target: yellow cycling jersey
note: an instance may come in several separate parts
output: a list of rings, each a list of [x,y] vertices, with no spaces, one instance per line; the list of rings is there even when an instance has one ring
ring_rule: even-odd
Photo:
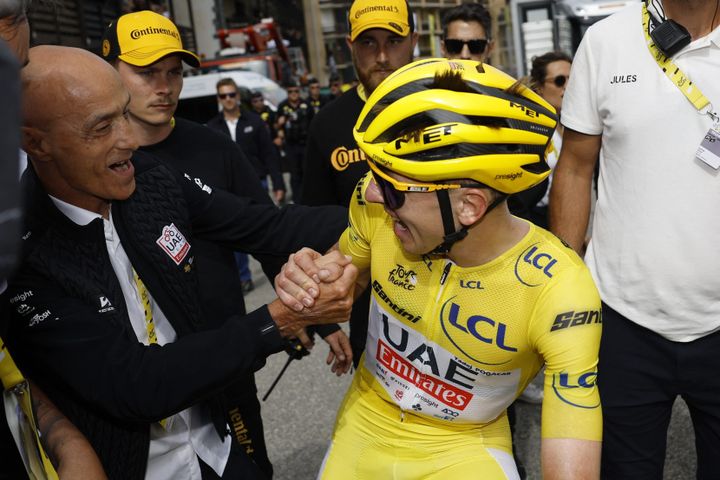
[[[361,384],[368,385],[367,394],[377,396],[389,404],[399,417],[459,431],[490,423],[499,418],[545,364],[542,434],[543,438],[569,438],[601,441],[601,408],[596,384],[598,352],[602,322],[599,296],[588,270],[575,252],[549,232],[528,223],[529,231],[519,243],[494,260],[476,267],[460,267],[444,257],[411,255],[405,252],[393,231],[392,221],[381,205],[367,202],[364,197],[367,178],[359,186],[350,208],[350,225],[341,237],[340,248],[361,269],[370,268],[372,294],[366,350],[352,389]]]

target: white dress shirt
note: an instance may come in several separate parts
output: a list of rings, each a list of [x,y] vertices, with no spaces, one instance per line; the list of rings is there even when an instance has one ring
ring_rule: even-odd
[[[149,480],[202,480],[198,456],[221,477],[230,453],[231,443],[229,435],[223,443],[212,422],[208,410],[199,406],[193,406],[168,418],[164,428],[157,422],[151,425],[148,463],[145,478]],[[131,324],[139,342],[148,345],[149,341],[142,301],[134,280],[133,269],[112,222],[112,211],[110,211],[109,220],[103,219],[106,245],[113,268],[121,287]],[[148,292],[158,344],[163,345],[175,341],[177,334],[167,318]],[[50,195],[57,208],[76,224],[86,225],[102,215],[71,205]]]

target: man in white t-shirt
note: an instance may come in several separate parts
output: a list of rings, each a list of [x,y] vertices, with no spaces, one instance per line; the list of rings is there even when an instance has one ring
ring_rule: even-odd
[[[720,254],[714,243],[720,235],[720,221],[715,209],[720,205],[720,179],[713,155],[696,153],[703,142],[710,147],[709,138],[720,140],[711,129],[719,126],[713,105],[720,105],[720,19],[716,0],[695,0],[692,9],[682,0],[664,0],[662,6],[637,3],[588,29],[573,63],[573,74],[564,97],[562,122],[565,126],[563,148],[555,174],[550,202],[552,230],[581,252],[589,218],[593,170],[599,157],[600,172],[592,238],[585,257],[603,298],[603,335],[600,353],[599,383],[604,416],[603,479],[662,479],[667,428],[674,400],[680,394],[689,406],[697,438],[698,478],[717,478],[717,453],[720,449],[720,381],[715,371],[720,359],[720,277],[716,272]],[[666,64],[667,75],[660,66],[666,57],[653,55],[647,40],[665,15],[689,30],[685,43],[680,38],[678,51],[663,45],[671,60],[686,76],[685,80],[668,78],[678,70]],[[680,87],[691,93],[699,88],[709,102],[690,102]]]

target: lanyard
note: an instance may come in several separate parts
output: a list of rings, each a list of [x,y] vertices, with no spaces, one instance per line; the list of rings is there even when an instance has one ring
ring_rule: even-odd
[[[135,270],[133,268],[133,277],[142,301],[145,319],[145,325],[148,336],[148,344],[158,344],[152,312],[152,306],[150,300],[149,292]],[[169,421],[171,419],[167,418],[159,421],[160,425],[165,429],[169,431],[171,424]]]
[[[152,313],[152,307],[150,301],[149,294],[144,284],[133,268],[133,277],[142,301],[145,319],[145,325],[148,336],[148,340],[149,344],[158,344]]]
[[[700,113],[708,115],[717,124],[720,120],[718,116],[713,110],[712,104],[682,70],[668,57],[659,50],[652,40],[649,33],[650,19],[650,15],[645,2],[642,3],[642,10],[643,30],[649,51],[660,68],[671,81]]]
[[[37,424],[32,406],[31,392],[28,383],[13,361],[1,338],[0,339],[0,379],[5,390],[4,397],[6,414],[10,430],[21,453],[29,478],[36,480],[57,480],[58,476],[42,446],[39,439]]]

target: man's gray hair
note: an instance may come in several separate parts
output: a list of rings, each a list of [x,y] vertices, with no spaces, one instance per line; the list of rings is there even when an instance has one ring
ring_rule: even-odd
[[[10,20],[11,23],[23,21],[26,17],[26,11],[29,1],[30,0],[0,0],[0,20]]]

